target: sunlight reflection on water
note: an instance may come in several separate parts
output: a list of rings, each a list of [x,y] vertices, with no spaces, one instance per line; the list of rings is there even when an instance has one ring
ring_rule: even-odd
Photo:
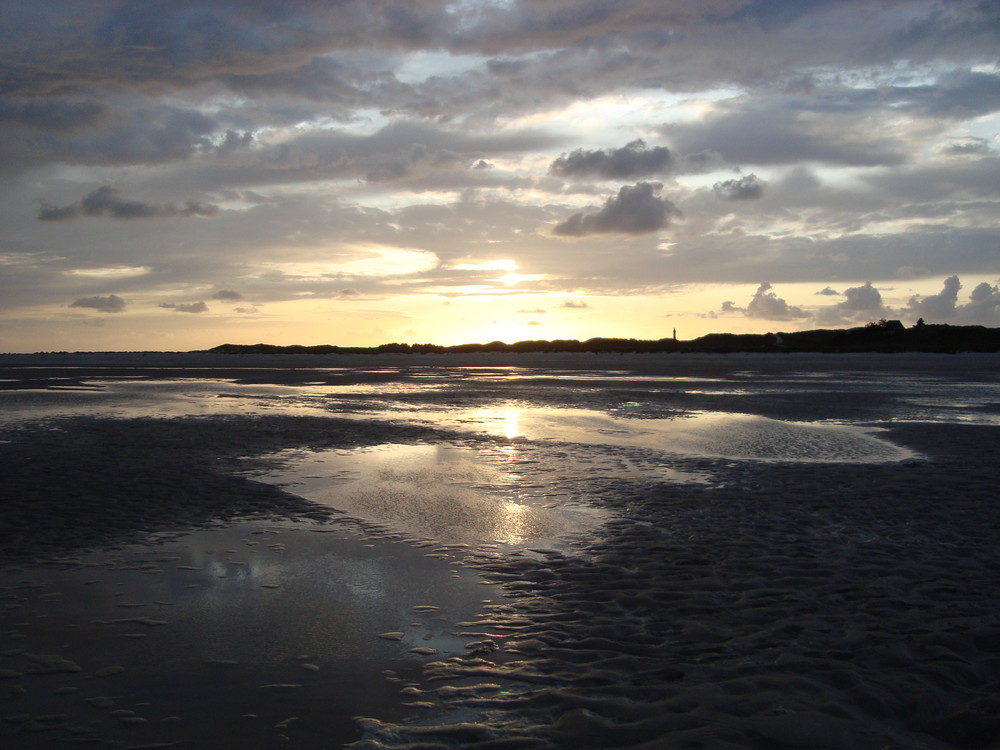
[[[689,457],[808,462],[875,462],[907,460],[914,457],[914,453],[881,439],[870,429],[851,425],[804,423],[776,420],[760,416],[717,412],[700,412],[670,419],[616,418],[597,411],[580,409],[530,408],[508,405],[486,408],[377,413],[371,416],[427,423],[446,428],[456,428],[497,437],[592,445],[628,446],[657,450]]]
[[[509,459],[518,460],[509,450],[478,454],[472,449],[443,444],[419,445],[386,444],[362,449],[287,453],[287,468],[267,474],[262,479],[288,488],[296,494],[367,520],[386,524],[397,530],[442,541],[485,541],[516,545],[543,540],[554,545],[559,536],[594,527],[605,515],[601,510],[581,504],[552,504],[544,493],[532,492],[540,486],[523,487],[523,476]]]
[[[278,455],[286,467],[262,477],[304,497],[409,534],[445,541],[489,541],[512,545],[535,544],[596,526],[606,515],[600,507],[599,487],[619,486],[633,479],[643,482],[709,482],[709,476],[675,469],[676,464],[695,457],[761,461],[873,463],[911,459],[914,453],[879,438],[871,431],[856,426],[784,422],[763,417],[706,412],[676,419],[620,419],[590,410],[527,408],[510,403],[483,408],[391,414],[395,418],[487,437],[490,441],[407,445],[389,443],[355,450],[289,451]]]

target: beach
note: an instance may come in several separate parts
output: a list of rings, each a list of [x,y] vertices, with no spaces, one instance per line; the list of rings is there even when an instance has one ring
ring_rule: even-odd
[[[0,359],[0,488],[0,695],[5,746],[35,748],[82,741],[99,747],[382,748],[867,748],[1000,748],[1000,509],[997,504],[1000,391],[997,355],[615,355],[294,357],[137,355],[6,355]]]

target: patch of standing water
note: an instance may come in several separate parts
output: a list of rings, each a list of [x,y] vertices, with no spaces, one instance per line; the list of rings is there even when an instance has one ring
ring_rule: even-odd
[[[486,408],[387,413],[382,416],[497,437],[580,445],[642,448],[663,452],[665,461],[669,460],[666,454],[688,458],[719,458],[768,461],[874,463],[908,460],[915,457],[914,453],[878,437],[874,430],[856,425],[807,423],[777,420],[754,415],[713,412],[699,412],[676,418],[618,418],[597,411],[581,409],[523,408],[517,405],[501,405]]]
[[[689,455],[763,461],[842,463],[876,463],[901,461],[916,458],[916,453],[878,437],[872,430],[854,425],[804,423],[775,420],[760,416],[706,413],[679,420],[670,420],[673,424],[652,431],[653,440],[669,450]]]
[[[560,538],[595,528],[608,514],[592,502],[566,496],[566,483],[575,479],[566,472],[545,471],[544,461],[532,445],[512,444],[478,450],[450,444],[385,444],[374,447],[310,452],[288,451],[278,455],[285,467],[257,478],[283,487],[307,499],[336,508],[358,518],[383,524],[401,532],[440,541],[466,543],[489,542],[515,546],[536,545],[563,547]]]
[[[349,450],[287,451],[277,455],[283,468],[260,477],[306,498],[404,533],[445,542],[490,542],[515,546],[560,546],[560,538],[592,529],[608,517],[604,505],[608,493],[627,491],[630,483],[707,482],[709,477],[673,468],[694,457],[765,461],[874,463],[909,459],[915,455],[857,426],[784,422],[755,416],[708,413],[673,419],[616,419],[594,411],[503,408],[452,411],[432,423],[501,439],[460,445],[445,443],[408,445],[390,444]]]

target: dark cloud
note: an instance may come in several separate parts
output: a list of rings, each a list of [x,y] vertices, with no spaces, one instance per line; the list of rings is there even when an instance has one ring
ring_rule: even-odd
[[[159,164],[184,161],[203,155],[227,155],[252,141],[252,135],[241,134],[227,127],[224,121],[204,113],[196,106],[182,107],[150,102],[148,98],[135,94],[106,94],[100,105],[89,102],[42,102],[29,111],[29,100],[14,108],[7,106],[8,121],[16,114],[16,122],[5,128],[5,136],[0,142],[0,158],[4,172],[17,172],[36,166],[54,163],[82,165]],[[0,104],[0,121],[4,120]]]
[[[225,157],[238,151],[250,148],[255,142],[254,135],[248,131],[241,133],[229,129],[225,133],[220,143],[214,147],[214,153],[219,156]]]
[[[96,296],[81,298],[70,304],[70,307],[77,308],[90,308],[103,313],[117,313],[124,312],[126,308],[126,301],[117,295],[112,294],[107,296]]]
[[[956,139],[947,147],[943,151],[946,155],[957,156],[980,156],[990,154],[992,151],[988,140],[980,137],[967,136],[962,138]]]
[[[733,201],[750,200],[756,200],[762,197],[764,193],[764,183],[753,173],[737,179],[732,179],[715,183],[712,188],[716,196],[723,200]]]
[[[933,84],[922,86],[891,86],[860,88],[829,84],[807,94],[767,93],[740,96],[716,103],[699,122],[663,125],[659,131],[682,152],[711,151],[733,164],[789,164],[806,161],[853,166],[897,166],[912,159],[906,129],[923,127],[944,128],[938,122],[965,119],[1000,111],[1000,74],[957,72],[943,75]],[[898,122],[888,131],[881,124],[881,116],[887,109],[910,116],[911,123]]]
[[[8,7],[3,10],[9,22],[3,42],[9,56],[20,63],[17,76],[7,77],[7,90],[37,92],[73,87],[139,85],[151,81],[169,82],[177,86],[190,86],[207,77],[245,71],[269,72],[305,60],[331,43],[324,33],[329,17],[318,4],[314,10],[305,4],[264,0],[250,4],[236,0],[212,0],[208,2],[153,0],[140,3],[103,1],[83,3],[38,3],[35,12],[17,12]],[[358,23],[341,25],[345,33],[359,30]]]
[[[877,190],[890,194],[898,201],[905,201],[911,210],[918,207],[931,208],[940,205],[951,206],[953,213],[956,201],[964,202],[973,199],[983,199],[995,201],[1000,197],[1000,180],[996,179],[1000,171],[1000,158],[992,152],[963,159],[951,159],[894,170],[888,173],[875,173],[863,176],[863,180]]]
[[[895,56],[914,65],[964,51],[990,59],[995,57],[998,21],[986,3],[917,4],[911,13],[894,12],[892,4],[870,8],[854,3],[712,0],[533,1],[474,4],[455,12],[454,4],[439,0],[400,3],[389,0],[339,0],[335,3],[222,0],[150,0],[146,2],[35,3],[36,10],[23,9],[24,3],[5,2],[5,34],[0,40],[8,70],[4,86],[9,92],[34,93],[98,86],[138,88],[152,83],[187,88],[223,80],[237,90],[259,92],[251,79],[270,80],[268,89],[317,96],[344,96],[337,84],[347,77],[335,62],[326,62],[331,54],[373,50],[430,49],[491,56],[486,71],[493,78],[539,78],[557,55],[535,62],[536,52],[566,51],[592,60],[583,77],[576,56],[563,75],[544,79],[550,90],[574,85],[578,90],[593,80],[612,90],[622,82],[683,87],[751,80],[786,71],[841,64],[873,65]],[[869,13],[862,27],[855,20],[859,9]],[[570,67],[576,68],[576,84],[569,83]]]
[[[633,186],[623,186],[617,195],[608,198],[600,210],[593,212],[578,212],[557,225],[553,231],[558,236],[577,237],[600,233],[644,234],[657,231],[667,226],[672,218],[681,216],[680,211],[668,200],[658,196],[662,184],[641,182]]]
[[[92,100],[73,100],[41,98],[21,100],[9,98],[0,98],[0,123],[6,127],[15,126],[23,126],[40,130],[61,133],[71,132],[92,125],[97,122],[106,109],[100,102]]]
[[[208,312],[209,308],[204,301],[199,301],[194,303],[162,303],[159,307],[166,309],[170,309],[176,312],[200,314],[201,313]]]
[[[232,290],[224,290],[226,289],[215,292],[212,296],[213,299],[224,301],[235,301],[243,299],[243,295],[236,291]]]
[[[310,100],[328,103],[353,104],[364,103],[366,98],[357,84],[364,82],[366,77],[362,72],[354,70],[331,58],[313,57],[302,65],[268,72],[252,72],[223,76],[223,80],[230,89],[243,94],[255,96],[268,95],[297,95]],[[386,80],[384,76],[371,76],[368,80]]]
[[[121,220],[195,216],[206,217],[215,216],[219,211],[218,206],[190,201],[181,206],[171,203],[152,204],[124,199],[119,190],[108,186],[101,186],[76,203],[60,207],[45,204],[39,211],[38,219],[42,221],[59,221],[79,218],[85,216],[105,216]]]
[[[562,177],[595,176],[605,179],[626,179],[651,175],[664,174],[672,170],[674,165],[671,152],[665,147],[648,148],[643,140],[637,139],[618,149],[586,150],[578,149],[553,161],[549,168],[551,174]]]
[[[827,285],[824,289],[820,290],[815,293],[816,295],[829,296],[838,296],[840,293],[828,286]]]
[[[393,181],[441,170],[482,173],[488,156],[494,157],[550,147],[563,139],[541,131],[516,130],[495,134],[479,134],[402,119],[367,135],[359,135],[332,128],[317,130],[285,142],[262,153],[264,167],[243,172],[261,180],[302,181],[336,176],[353,177],[376,183]],[[464,167],[473,162],[478,169],[469,170]]]
[[[886,93],[903,108],[927,117],[942,117],[950,119],[963,119],[989,114],[1000,110],[1000,74],[957,70],[942,75],[933,84],[922,86],[896,87]]]
[[[785,300],[778,297],[772,290],[772,284],[765,282],[760,284],[747,306],[745,313],[748,317],[770,320],[782,321],[808,317],[808,313],[798,307],[789,305]]]
[[[904,162],[911,156],[903,140],[881,132],[869,116],[876,105],[865,98],[860,102],[844,102],[834,98],[834,92],[829,92],[826,99],[771,95],[737,97],[716,104],[702,120],[696,123],[663,125],[659,130],[678,150],[688,153],[715,152],[729,164],[794,164],[805,161],[852,166],[893,166]],[[844,91],[843,96],[850,97],[850,92]]]

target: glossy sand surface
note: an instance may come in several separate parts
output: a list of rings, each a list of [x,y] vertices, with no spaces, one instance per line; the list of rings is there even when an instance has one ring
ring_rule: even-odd
[[[1000,738],[996,710],[1000,663],[996,447],[1000,397],[995,356],[681,357],[478,357],[464,363],[412,358],[303,362],[143,360],[120,355],[113,361],[15,362],[1,376],[3,478],[0,671],[5,732],[26,748],[74,738],[111,746],[270,747],[403,746],[430,743],[469,747],[507,741],[521,747],[989,747]]]

